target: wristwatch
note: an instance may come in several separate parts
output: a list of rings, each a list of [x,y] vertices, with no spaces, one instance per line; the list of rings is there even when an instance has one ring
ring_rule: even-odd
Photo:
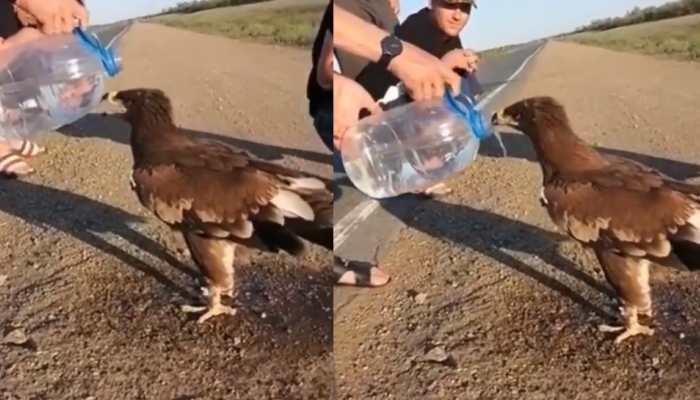
[[[378,59],[378,64],[384,68],[388,67],[389,63],[403,51],[402,41],[392,34],[382,39],[381,43],[382,54],[379,60]]]

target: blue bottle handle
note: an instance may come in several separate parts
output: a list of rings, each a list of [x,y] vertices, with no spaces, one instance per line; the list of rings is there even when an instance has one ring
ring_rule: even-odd
[[[95,35],[91,35],[86,32],[80,27],[76,27],[73,32],[81,43],[90,51],[99,58],[108,76],[112,77],[118,74],[121,69],[113,49],[104,47]]]
[[[444,96],[445,101],[449,108],[465,121],[470,127],[475,137],[479,140],[486,139],[491,133],[487,122],[480,111],[476,107],[476,102],[473,96],[469,94],[460,93],[453,97],[447,89]]]

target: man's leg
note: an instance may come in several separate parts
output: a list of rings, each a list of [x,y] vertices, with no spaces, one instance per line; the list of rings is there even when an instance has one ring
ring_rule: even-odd
[[[336,276],[336,284],[356,286],[368,286],[373,287],[385,285],[389,280],[389,276],[378,268],[377,266],[370,263],[346,260],[335,255],[333,269]],[[332,130],[332,110],[326,109],[320,109],[314,116],[314,126],[323,143],[333,152],[333,165],[335,174],[340,174],[344,173],[340,153],[334,150]]]

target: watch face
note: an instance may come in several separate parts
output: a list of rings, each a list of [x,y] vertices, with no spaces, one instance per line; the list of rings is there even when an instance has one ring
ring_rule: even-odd
[[[394,36],[390,36],[385,38],[382,42],[382,48],[384,53],[390,56],[396,56],[401,53],[402,49],[402,44],[400,40]]]

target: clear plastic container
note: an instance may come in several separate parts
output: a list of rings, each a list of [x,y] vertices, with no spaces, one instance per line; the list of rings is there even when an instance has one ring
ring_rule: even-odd
[[[445,180],[468,166],[476,158],[480,141],[490,135],[491,127],[475,104],[473,97],[465,95],[452,96],[446,92],[445,97],[423,102],[412,102],[363,119],[345,134],[342,145],[342,157],[347,176],[360,191],[373,198],[384,198],[422,191]]]
[[[51,131],[80,119],[98,105],[104,92],[104,84],[106,77],[115,75],[121,70],[121,60],[118,55],[118,42],[129,27],[131,23],[123,23],[118,26],[113,26],[110,33],[112,37],[109,43],[103,45],[96,33],[77,29],[70,34],[48,36],[32,41],[21,47],[3,53],[0,62],[0,138],[13,139],[30,139],[42,133]],[[99,27],[100,32],[104,33],[110,31],[105,27]]]

